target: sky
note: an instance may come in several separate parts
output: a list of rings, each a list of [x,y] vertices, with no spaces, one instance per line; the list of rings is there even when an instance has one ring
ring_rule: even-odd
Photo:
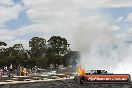
[[[83,32],[87,33],[88,32],[84,32],[88,29],[85,27],[91,28],[91,30],[93,30],[99,28],[98,30],[103,29],[105,29],[105,31],[112,31],[113,35],[120,39],[124,39],[124,41],[131,41],[132,39],[131,32],[132,34],[132,0],[0,0],[0,41],[4,41],[9,45],[7,46],[12,46],[16,43],[22,43],[25,48],[28,49],[28,42],[31,38],[36,36],[45,38],[47,40],[52,36],[56,35],[61,36],[66,38],[71,45],[71,49],[76,50],[80,50],[76,44],[78,39]]]

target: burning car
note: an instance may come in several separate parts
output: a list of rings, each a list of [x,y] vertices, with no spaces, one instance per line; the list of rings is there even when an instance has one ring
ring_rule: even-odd
[[[107,71],[103,70],[90,70],[89,72],[85,72],[85,70],[80,66],[78,69],[79,74],[75,76],[74,80],[79,84],[84,84],[85,82],[92,83],[127,83],[131,82],[131,76],[128,74],[118,74],[108,73]]]

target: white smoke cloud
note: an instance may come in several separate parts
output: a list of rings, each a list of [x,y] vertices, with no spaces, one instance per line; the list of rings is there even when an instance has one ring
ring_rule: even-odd
[[[81,54],[81,58],[79,62],[78,61],[79,66],[80,64],[84,66],[86,70],[93,69],[103,69],[107,70],[111,72],[118,73],[127,73],[131,74],[132,72],[132,71],[130,68],[132,65],[129,63],[132,61],[131,58],[132,58],[131,51],[132,51],[131,44],[125,42],[128,36],[126,36],[126,33],[122,34],[117,32],[115,32],[119,30],[118,26],[113,27],[113,25],[107,21],[103,19],[103,17],[99,15],[94,15],[96,16],[91,16],[86,19],[81,20],[77,31],[74,37],[77,50],[79,50]]]
[[[122,56],[120,62],[118,62],[114,70],[114,74],[115,73],[121,74],[119,73],[130,74],[132,77],[132,69],[131,71],[132,63],[131,65],[132,58],[131,60],[132,56],[132,53],[131,55],[132,49],[132,45],[128,45],[126,49],[126,47],[123,47],[122,51],[127,51],[124,53],[122,53],[123,55],[122,54],[123,58]],[[119,53],[119,55],[120,55],[120,54]]]
[[[110,56],[111,50],[114,47],[110,46],[116,42],[115,40],[116,40],[112,33],[113,32],[115,31],[112,25],[111,25],[107,22],[103,20],[102,16],[98,15],[94,15],[96,16],[91,16],[86,19],[84,19],[80,21],[80,25],[76,33],[74,39],[75,37],[76,46],[77,44],[77,49],[81,52],[81,56],[82,56],[79,64],[83,64],[88,66],[89,70],[90,68],[92,69],[96,68],[97,70],[97,66],[99,68],[103,68],[105,66],[106,68],[106,64],[103,64],[107,61],[112,59],[110,57],[110,59],[106,56]],[[113,60],[114,62],[114,57]],[[107,50],[108,49],[110,50]]]

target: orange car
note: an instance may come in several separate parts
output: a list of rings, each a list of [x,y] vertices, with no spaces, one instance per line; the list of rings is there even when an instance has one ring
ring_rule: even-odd
[[[76,83],[82,84],[86,82],[91,83],[127,83],[131,82],[131,76],[128,74],[116,74],[108,73],[107,71],[103,70],[91,70],[91,73],[86,73],[84,69],[80,68],[79,69],[79,75],[75,76],[74,80],[78,82]]]

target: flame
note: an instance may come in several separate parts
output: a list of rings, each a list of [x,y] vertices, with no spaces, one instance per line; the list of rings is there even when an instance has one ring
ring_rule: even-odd
[[[81,64],[78,68],[79,75],[84,76],[85,75],[85,71],[82,67]]]

